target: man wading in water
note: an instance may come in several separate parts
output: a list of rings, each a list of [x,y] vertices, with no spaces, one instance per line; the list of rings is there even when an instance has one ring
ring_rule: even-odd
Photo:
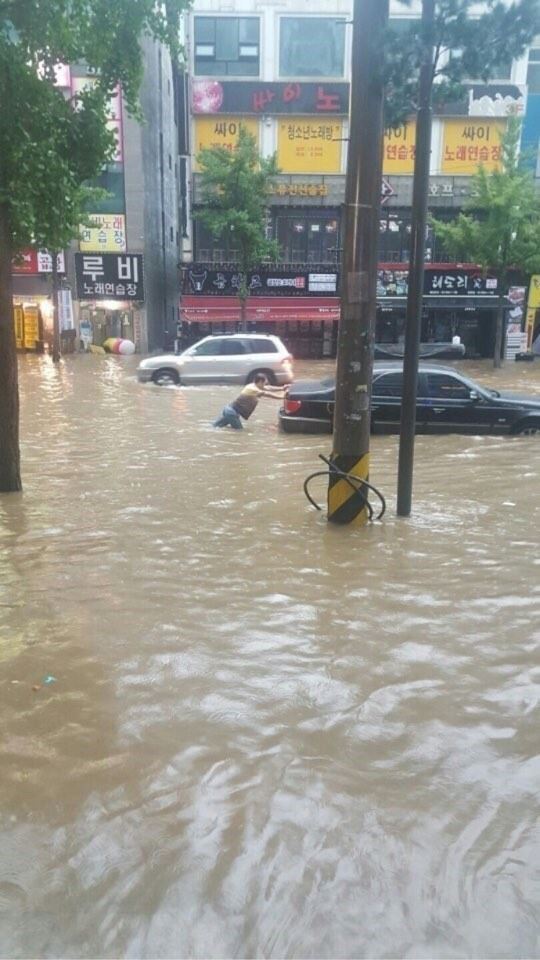
[[[278,400],[282,400],[284,395],[271,393],[267,388],[267,378],[262,374],[257,374],[252,383],[247,384],[232,403],[225,406],[220,416],[214,421],[213,426],[218,428],[230,426],[234,429],[244,429],[240,418],[247,420],[254,411],[260,399],[267,398]]]

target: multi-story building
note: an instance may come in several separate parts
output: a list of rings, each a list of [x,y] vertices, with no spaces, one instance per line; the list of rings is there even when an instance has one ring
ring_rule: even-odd
[[[279,242],[283,259],[278,268],[257,270],[251,279],[252,293],[247,313],[252,325],[281,334],[297,353],[316,355],[332,353],[339,311],[338,274],[347,149],[352,3],[348,0],[311,0],[308,8],[297,0],[196,0],[186,20],[186,47],[189,57],[185,157],[184,166],[190,200],[183,246],[182,328],[186,340],[238,323],[236,252],[229,239],[215,237],[193,216],[201,199],[197,155],[201,148],[218,144],[233,150],[240,124],[253,133],[264,156],[275,152],[281,173],[274,182],[269,203],[269,231]],[[497,78],[488,84],[471,81],[462,102],[447,105],[433,123],[430,193],[430,209],[439,217],[454,217],[469,195],[471,178],[481,161],[488,170],[496,167],[500,158],[500,137],[510,110],[525,114],[527,82],[536,84],[538,48],[527,57],[516,63],[501,63]],[[416,133],[414,118],[385,133],[376,339],[398,341],[403,334],[411,217],[412,183]],[[432,232],[428,238],[423,338],[448,341],[456,333],[462,337],[469,355],[483,356],[492,353],[496,281],[482,277],[473,265],[450,264]],[[419,13],[419,4],[409,6],[391,3],[391,27],[401,31]],[[540,116],[526,112],[525,135],[537,145]]]
[[[128,115],[120,91],[110,101],[110,125],[117,141],[114,158],[93,183],[105,191],[103,198],[94,200],[89,215],[92,225],[81,227],[81,238],[58,260],[62,278],[61,321],[64,337],[100,345],[108,336],[132,339],[141,352],[160,347],[175,334],[178,319],[179,235],[177,92],[176,71],[166,47],[148,38],[143,41],[144,73],[140,94],[143,123]],[[42,252],[28,250],[22,261],[14,266],[14,287],[18,346],[29,348],[39,341],[52,337],[51,257]],[[78,91],[93,80],[84,66],[67,66],[57,71],[57,84],[68,96],[76,96]]]

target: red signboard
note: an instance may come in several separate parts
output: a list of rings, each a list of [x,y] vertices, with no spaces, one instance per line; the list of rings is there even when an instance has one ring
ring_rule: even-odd
[[[12,273],[16,275],[33,275],[47,273],[52,273],[52,259],[50,255],[46,250],[27,249],[22,251],[13,263],[12,268]],[[60,253],[57,258],[58,272],[65,273],[65,263],[64,254]]]
[[[287,321],[334,321],[340,318],[340,302],[338,297],[269,297],[257,296],[249,299],[247,303],[247,318],[249,322],[258,321],[272,322]],[[237,298],[226,296],[194,296],[184,295],[180,305],[182,319],[187,322],[211,323],[222,322],[240,322],[240,304]]]

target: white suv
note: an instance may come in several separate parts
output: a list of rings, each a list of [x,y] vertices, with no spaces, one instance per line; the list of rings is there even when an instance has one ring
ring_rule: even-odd
[[[256,373],[263,372],[271,384],[283,385],[292,381],[293,375],[291,355],[278,337],[264,334],[236,334],[232,335],[206,337],[179,355],[170,354],[149,357],[142,361],[137,370],[138,379],[142,382],[154,381],[157,385],[212,382],[246,383],[253,380]]]

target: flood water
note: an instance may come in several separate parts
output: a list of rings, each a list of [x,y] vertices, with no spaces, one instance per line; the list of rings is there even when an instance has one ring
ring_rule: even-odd
[[[137,384],[134,360],[76,355],[55,371],[46,357],[21,360],[25,493],[0,498],[0,954],[4,957],[246,958],[539,957],[537,796],[540,784],[537,720],[539,612],[540,441],[536,438],[418,437],[414,515],[409,522],[395,519],[396,437],[373,438],[372,479],[389,497],[386,520],[361,531],[330,528],[303,498],[302,482],[329,450],[329,437],[279,435],[276,428],[277,404],[261,404],[244,433],[212,430],[207,423],[234,394],[234,387],[159,388]],[[466,368],[493,385],[540,392],[540,364],[509,364],[496,378],[488,365]],[[297,374],[320,372],[322,366],[297,364]]]

